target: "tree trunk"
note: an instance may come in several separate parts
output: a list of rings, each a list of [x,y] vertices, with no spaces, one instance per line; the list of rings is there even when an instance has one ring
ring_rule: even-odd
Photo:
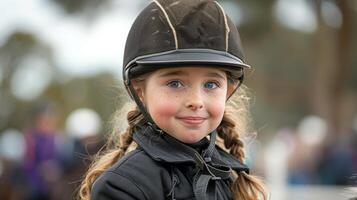
[[[349,76],[350,66],[350,50],[351,34],[350,19],[351,11],[348,7],[347,2],[343,0],[337,1],[337,5],[342,14],[343,22],[342,26],[337,30],[330,28],[323,22],[321,12],[321,0],[316,1],[316,5],[318,20],[318,29],[316,35],[315,45],[316,51],[316,65],[314,77],[313,98],[312,103],[314,112],[326,120],[328,125],[328,140],[335,140],[342,132],[342,117],[341,113],[345,94],[344,89],[346,81]]]

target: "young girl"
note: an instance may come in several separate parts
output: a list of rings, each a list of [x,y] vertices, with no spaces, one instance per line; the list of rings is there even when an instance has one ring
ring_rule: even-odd
[[[106,200],[111,199],[121,200],[140,199],[154,200],[169,199],[193,199],[202,200],[221,199],[235,199],[244,200],[267,199],[263,184],[249,173],[248,167],[243,164],[244,152],[241,134],[246,131],[247,101],[241,86],[245,69],[251,67],[243,62],[242,48],[238,32],[218,2],[209,0],[154,0],[138,16],[129,33],[125,49],[123,73],[123,79],[128,93],[138,106],[127,114],[128,128],[121,135],[115,134],[108,140],[107,151],[99,155],[88,171],[80,189],[80,199]],[[232,96],[239,87],[239,96]]]

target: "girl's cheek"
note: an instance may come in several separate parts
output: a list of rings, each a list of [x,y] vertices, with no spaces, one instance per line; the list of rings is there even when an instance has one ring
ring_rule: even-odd
[[[223,95],[218,94],[213,97],[209,98],[206,102],[206,108],[212,117],[219,117],[223,116],[223,115],[225,108],[226,104],[226,100],[224,95]]]
[[[210,104],[213,106],[210,106],[211,115],[214,116],[218,117],[223,116],[223,115],[225,108],[225,101],[221,102],[217,102],[214,104]]]
[[[152,105],[150,111],[151,114],[154,118],[154,116],[158,118],[166,117],[175,115],[177,113],[178,107],[178,102],[173,99],[165,99],[157,98],[155,102]]]

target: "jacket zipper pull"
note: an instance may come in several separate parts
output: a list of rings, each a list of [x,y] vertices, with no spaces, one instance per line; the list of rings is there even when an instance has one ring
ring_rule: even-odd
[[[175,188],[178,183],[179,183],[179,179],[178,179],[177,175],[173,174],[172,183],[173,181],[171,189],[169,193],[166,197],[167,197],[171,196],[171,200],[176,200],[175,195]]]

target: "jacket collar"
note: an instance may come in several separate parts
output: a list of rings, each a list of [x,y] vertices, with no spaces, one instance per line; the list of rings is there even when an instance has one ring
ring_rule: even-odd
[[[196,158],[199,157],[203,158],[205,163],[213,164],[211,165],[215,166],[228,167],[233,169],[238,172],[243,171],[249,174],[249,168],[232,155],[226,152],[216,145],[215,144],[215,139],[216,133],[214,132],[211,133],[211,139],[209,140],[205,137],[201,143],[209,143],[199,156],[195,154],[199,154],[195,149],[181,142],[169,135],[165,133],[160,134],[149,126],[143,126],[134,133],[133,138],[136,143],[153,159],[157,161],[161,161],[171,163],[190,163],[199,164],[201,161]]]

